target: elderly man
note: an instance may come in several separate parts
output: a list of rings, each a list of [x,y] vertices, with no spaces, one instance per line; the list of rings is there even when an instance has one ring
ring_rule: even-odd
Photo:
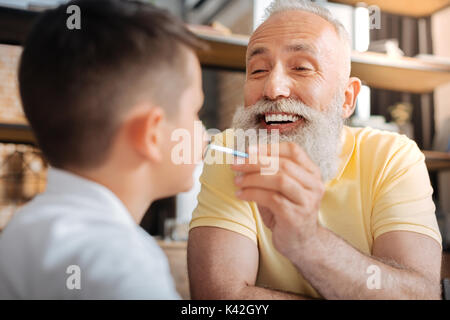
[[[350,44],[348,34],[326,9],[305,1],[280,1],[274,2],[268,11],[268,19],[252,34],[248,47],[244,107],[238,108],[233,121],[233,128],[253,128],[278,129],[282,141],[279,145],[279,170],[273,175],[260,175],[260,164],[206,165],[201,179],[202,188],[190,227],[188,256],[191,291],[193,299],[302,299],[309,298],[348,299],[440,299],[441,236],[437,225],[431,187],[423,156],[415,142],[402,135],[366,128],[349,128],[343,123],[353,113],[360,88],[360,79],[350,77]],[[231,128],[217,138],[226,145],[234,133]]]

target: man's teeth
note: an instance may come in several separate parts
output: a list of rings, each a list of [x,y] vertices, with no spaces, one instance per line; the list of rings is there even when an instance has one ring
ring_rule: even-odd
[[[280,114],[267,114],[266,113],[265,118],[266,123],[273,122],[294,122],[298,121],[300,117],[294,115]]]

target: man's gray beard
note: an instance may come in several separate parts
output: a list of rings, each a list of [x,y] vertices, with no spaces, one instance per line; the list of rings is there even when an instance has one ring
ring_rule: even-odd
[[[260,122],[260,115],[267,112],[283,112],[301,115],[306,121],[301,125],[288,133],[284,134],[280,133],[280,141],[294,142],[301,146],[313,162],[317,164],[320,169],[323,181],[326,182],[332,179],[336,176],[339,165],[339,158],[342,147],[341,139],[341,135],[344,123],[344,119],[342,119],[342,107],[344,100],[343,95],[336,94],[329,108],[327,113],[316,110],[304,104],[300,101],[291,99],[286,99],[274,101],[262,100],[251,106],[246,107],[242,106],[238,107],[234,115],[232,123],[232,128],[245,130],[262,128]]]

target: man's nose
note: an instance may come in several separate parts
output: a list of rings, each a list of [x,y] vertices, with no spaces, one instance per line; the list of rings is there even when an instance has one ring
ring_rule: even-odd
[[[289,98],[291,93],[290,86],[291,86],[291,82],[283,67],[277,64],[271,71],[266,81],[264,89],[264,98],[271,100],[276,100],[280,98]]]

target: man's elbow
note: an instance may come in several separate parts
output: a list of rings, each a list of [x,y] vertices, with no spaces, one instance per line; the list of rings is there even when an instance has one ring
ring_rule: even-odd
[[[409,299],[430,300],[442,300],[442,290],[440,278],[433,277],[433,278],[422,274],[420,277],[422,281],[418,281],[418,285],[420,282],[423,289],[424,290],[420,290],[418,286],[417,289],[416,294],[409,295],[409,297],[405,297],[405,299]]]
[[[438,281],[438,282],[430,286],[430,291],[429,289],[430,295],[430,300],[441,300],[442,298],[442,289],[440,281]]]
[[[442,290],[440,276],[440,271],[438,275],[426,275],[422,274],[422,279],[424,280],[426,289],[425,291],[427,296],[423,299],[436,300],[441,300],[442,298]]]
[[[206,286],[201,286],[191,285],[190,288],[191,299],[196,300],[241,300],[245,296],[245,292],[248,286],[244,284],[240,285],[236,285]]]

